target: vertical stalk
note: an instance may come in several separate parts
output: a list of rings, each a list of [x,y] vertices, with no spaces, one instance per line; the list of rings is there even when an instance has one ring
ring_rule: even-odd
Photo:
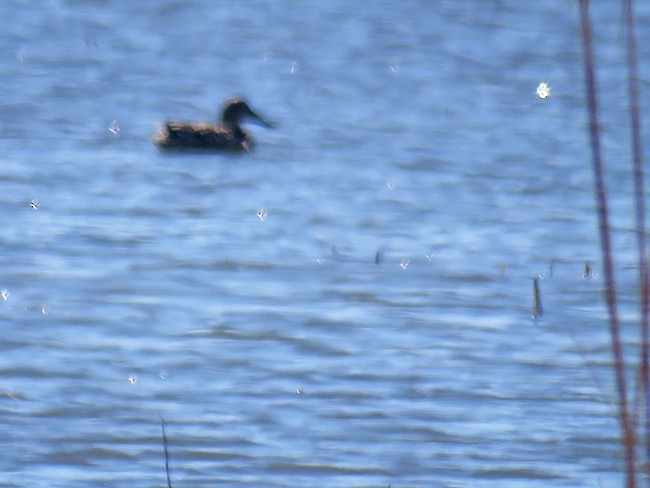
[[[534,301],[532,315],[533,318],[539,318],[543,313],[543,308],[539,286],[539,276],[533,278],[533,287]]]
[[[634,19],[633,0],[623,0],[623,20],[625,25],[626,39],[626,62],[628,69],[628,87],[633,165],[637,243],[638,251],[641,339],[641,352],[639,370],[639,383],[643,400],[646,450],[646,458],[650,461],[650,389],[649,368],[650,325],[649,318],[650,305],[648,271],[648,261],[646,247],[644,193],[641,140],[640,133],[640,115],[636,40],[634,28]]]
[[[580,0],[580,9],[581,31],[583,44],[588,113],[589,117],[589,129],[599,222],[599,229],[605,281],[605,296],[608,312],[614,364],[614,369],[618,394],[618,411],[623,437],[623,445],[625,454],[626,474],[626,488],[636,488],[635,457],[635,438],[628,407],[627,390],[617,306],[616,291],[611,244],[609,230],[609,218],[606,193],[601,155],[597,97],[593,50],[593,42],[589,9],[589,0]]]
[[[168,442],[165,430],[165,420],[161,416],[161,425],[163,440],[165,459],[165,464],[167,483],[167,487],[172,488],[171,479],[170,480],[169,459],[168,446]]]

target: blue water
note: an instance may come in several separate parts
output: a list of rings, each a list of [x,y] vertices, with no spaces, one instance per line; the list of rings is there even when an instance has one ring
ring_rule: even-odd
[[[1,3],[0,200],[3,215],[0,236],[0,350],[0,487],[150,487],[166,485],[160,416],[166,418],[173,486],[330,487],[572,487],[621,486],[623,477],[615,407],[586,124],[576,4],[562,0],[548,2],[441,0],[294,2],[130,1],[8,0]],[[633,359],[636,342],[635,255],[620,6],[594,5],[605,161],[615,232],[616,266],[627,351]],[[254,153],[241,156],[159,153],[150,141],[163,119],[214,120],[224,99],[244,95],[257,111],[278,124],[276,131],[250,126],[258,145]],[[650,29],[638,28],[641,75],[647,81],[650,58]],[[533,319],[532,277],[539,276],[545,314]],[[637,2],[639,27],[650,23],[650,5]],[[551,85],[551,97],[541,101],[534,93],[540,81]],[[588,261],[594,273],[583,276]]]

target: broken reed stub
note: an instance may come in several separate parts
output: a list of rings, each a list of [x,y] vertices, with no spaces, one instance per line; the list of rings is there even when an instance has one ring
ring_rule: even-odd
[[[532,318],[536,318],[540,317],[543,313],[543,308],[541,300],[540,290],[539,285],[539,281],[540,277],[533,277],[533,284],[534,302],[532,312]]]

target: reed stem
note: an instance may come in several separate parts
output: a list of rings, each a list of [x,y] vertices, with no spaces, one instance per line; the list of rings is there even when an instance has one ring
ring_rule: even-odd
[[[532,314],[533,318],[539,318],[543,313],[543,308],[540,291],[539,284],[539,277],[533,277],[533,285],[534,301]]]
[[[626,471],[626,488],[636,488],[635,457],[635,436],[630,417],[628,405],[626,380],[618,314],[612,250],[610,236],[609,216],[601,153],[596,82],[593,49],[593,41],[589,8],[589,0],[580,0],[580,18],[583,47],[590,141],[595,182],[599,222],[599,230],[605,282],[605,298],[607,306],[614,364],[614,369],[618,395],[618,413],[623,435]]]
[[[646,458],[650,462],[650,389],[649,368],[650,322],[649,317],[650,305],[648,273],[648,265],[645,224],[644,185],[643,161],[640,132],[640,112],[638,78],[636,37],[634,27],[634,11],[633,0],[623,0],[623,17],[626,35],[626,62],[628,70],[628,89],[633,165],[637,243],[638,251],[641,339],[641,350],[639,370],[639,385],[644,407],[645,440]]]
[[[168,488],[172,488],[170,476],[169,461],[168,446],[168,442],[165,430],[165,421],[161,416],[161,426],[163,439],[165,459],[165,467],[166,471],[167,483]]]

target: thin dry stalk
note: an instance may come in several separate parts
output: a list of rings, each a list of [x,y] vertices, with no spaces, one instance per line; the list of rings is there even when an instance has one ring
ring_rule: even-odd
[[[628,405],[626,379],[624,368],[623,355],[617,306],[616,290],[610,234],[609,216],[600,145],[600,133],[598,121],[598,108],[593,49],[593,41],[588,0],[580,0],[580,11],[581,31],[583,46],[585,75],[589,121],[589,129],[599,222],[599,230],[605,282],[605,296],[608,312],[618,398],[618,411],[623,437],[626,471],[626,487],[631,488],[636,488],[635,453],[635,434],[633,429]]]
[[[161,416],[161,425],[163,440],[165,459],[165,466],[166,470],[167,484],[168,488],[172,488],[170,476],[169,461],[168,446],[168,442],[165,430],[165,421]]]
[[[650,378],[649,369],[650,321],[649,317],[650,305],[648,271],[648,261],[646,247],[644,191],[644,174],[642,164],[642,152],[640,132],[640,112],[638,78],[636,37],[634,27],[634,9],[633,0],[623,0],[623,17],[626,34],[626,62],[628,69],[628,87],[633,165],[637,242],[638,252],[641,336],[641,349],[639,371],[639,386],[643,398],[646,448],[646,458],[650,462]]]

